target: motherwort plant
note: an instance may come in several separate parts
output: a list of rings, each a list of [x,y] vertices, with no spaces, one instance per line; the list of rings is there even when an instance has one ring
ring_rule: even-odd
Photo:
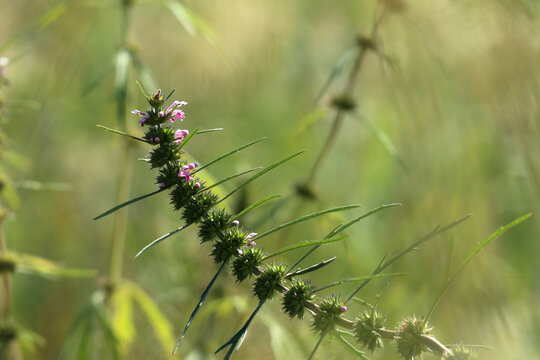
[[[311,328],[320,337],[309,357],[310,360],[325,337],[333,337],[358,358],[367,359],[366,353],[357,349],[352,341],[371,352],[382,348],[385,340],[395,342],[397,351],[405,360],[416,359],[423,353],[430,353],[444,359],[470,359],[470,351],[468,347],[447,346],[435,338],[428,323],[428,319],[439,299],[459,271],[486,245],[503,232],[526,219],[529,215],[520,218],[495,232],[475,249],[445,284],[425,318],[407,316],[393,329],[387,327],[385,317],[376,307],[356,298],[357,294],[372,280],[397,276],[403,274],[383,273],[390,265],[425,242],[464,221],[467,216],[442,227],[438,227],[393,256],[383,258],[370,275],[350,278],[319,286],[303,276],[322,268],[334,261],[336,256],[317,263],[299,266],[307,262],[309,256],[321,246],[346,239],[344,231],[352,225],[379,211],[399,205],[393,204],[382,205],[335,227],[320,239],[302,241],[269,253],[259,245],[264,237],[289,227],[327,214],[355,209],[355,205],[337,207],[320,211],[300,217],[259,233],[244,227],[240,221],[245,214],[278,196],[270,196],[258,201],[235,214],[220,206],[223,201],[251,182],[302,153],[297,152],[263,168],[250,169],[227,177],[212,184],[207,184],[198,178],[198,173],[209,166],[257,143],[263,139],[256,140],[232,150],[205,164],[188,161],[183,149],[197,135],[222,129],[199,130],[175,129],[171,124],[186,117],[182,109],[186,103],[182,101],[167,102],[172,93],[166,97],[159,91],[153,94],[146,95],[149,106],[148,110],[133,110],[145,132],[142,138],[119,131],[102,127],[107,130],[147,144],[151,149],[145,161],[158,172],[155,182],[157,190],[121,204],[96,217],[101,218],[137,201],[162,192],[168,192],[172,206],[177,211],[181,211],[184,225],[153,241],[138,253],[137,257],[169,237],[191,226],[197,226],[199,239],[202,244],[211,247],[210,254],[218,268],[214,276],[200,297],[176,345],[177,349],[220,274],[229,265],[237,282],[252,280],[251,292],[258,303],[244,325],[215,352],[226,350],[225,359],[229,359],[239,347],[256,315],[266,302],[279,298],[283,312],[287,317],[303,319],[308,313],[311,317]],[[220,198],[212,192],[213,187],[251,172],[256,172],[243,181],[236,188]],[[359,286],[348,296],[333,295],[326,297],[318,296],[321,291],[338,285],[359,281]],[[291,265],[271,261],[283,253],[304,248],[308,250]],[[352,312],[351,299],[366,308],[349,320],[345,315]]]

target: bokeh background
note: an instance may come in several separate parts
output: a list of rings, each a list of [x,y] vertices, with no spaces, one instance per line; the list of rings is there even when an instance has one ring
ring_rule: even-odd
[[[382,212],[351,228],[348,241],[323,247],[312,261],[338,255],[337,261],[312,276],[317,284],[370,273],[384,255],[395,253],[434,228],[471,213],[475,216],[394,264],[390,270],[408,276],[373,282],[358,295],[384,312],[391,328],[407,315],[425,315],[447,277],[480,242],[499,227],[524,214],[540,210],[540,65],[539,3],[534,0],[415,0],[400,9],[398,1],[185,1],[183,9],[189,9],[183,25],[164,1],[134,1],[127,36],[128,43],[166,93],[176,88],[173,98],[187,101],[185,129],[224,127],[224,131],[197,137],[188,148],[190,156],[202,163],[253,139],[267,135],[268,140],[210,169],[208,175],[219,179],[243,169],[268,164],[298,150],[307,150],[301,157],[262,178],[228,204],[232,209],[275,193],[285,194],[282,208],[266,205],[242,221],[245,227],[259,233],[294,216],[332,206],[362,203],[363,209],[343,215],[346,219],[384,203],[401,202],[403,206]],[[98,277],[48,280],[17,273],[12,279],[13,316],[19,324],[42,335],[46,342],[26,358],[57,359],[73,322],[107,276],[110,262],[112,217],[92,222],[93,217],[114,205],[125,139],[96,128],[96,123],[120,129],[116,108],[114,60],[122,41],[121,1],[64,1],[0,0],[0,55],[11,58],[7,73],[11,85],[5,89],[9,121],[3,125],[7,138],[3,145],[29,159],[28,169],[10,168],[10,177],[20,184],[24,180],[63,184],[60,190],[19,188],[20,205],[4,226],[9,250],[35,254],[75,268],[97,269]],[[535,215],[482,251],[452,283],[430,320],[435,335],[445,343],[486,345],[478,350],[482,359],[536,359],[540,351],[539,220]],[[202,291],[217,269],[192,230],[177,234],[136,260],[131,259],[145,244],[182,224],[162,194],[129,207],[123,276],[146,291],[170,323],[177,338]],[[229,274],[220,279],[177,354],[178,359],[214,359],[213,351],[238,330],[256,304],[247,284],[237,285]],[[342,55],[356,46],[357,36],[370,33],[373,20],[386,7],[388,12],[377,33],[379,54],[367,53],[354,90],[356,114],[347,116],[315,182],[318,201],[300,200],[293,185],[304,179],[321,148],[334,115],[329,103],[341,90],[352,62]],[[281,314],[276,299],[256,319],[236,359],[305,359],[318,338],[309,331],[309,319],[292,321]],[[135,312],[135,342],[122,354],[125,359],[168,359],[145,316]],[[268,251],[297,241],[320,238],[339,221],[329,217],[260,241]],[[145,144],[134,144],[131,197],[155,190],[154,173],[136,159],[146,155]],[[128,75],[127,110],[146,106],[136,84],[141,76],[131,69]],[[323,343],[317,358],[334,359],[352,357],[337,341]],[[399,359],[390,342],[384,350],[372,354],[372,359]],[[340,58],[343,68],[320,99],[316,100]],[[128,132],[141,135],[136,116],[128,115]],[[108,356],[99,349],[107,339],[97,337],[92,344],[100,359]],[[334,293],[348,294],[355,285],[333,288]],[[350,318],[363,307],[353,303],[347,313]],[[290,264],[298,255],[292,253],[281,260]]]

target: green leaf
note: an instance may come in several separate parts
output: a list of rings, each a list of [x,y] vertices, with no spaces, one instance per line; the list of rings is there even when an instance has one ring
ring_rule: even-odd
[[[14,184],[16,188],[20,189],[38,191],[72,191],[73,189],[72,185],[67,183],[55,182],[42,182],[30,180],[21,180]]]
[[[112,328],[110,322],[110,320],[104,307],[104,301],[105,295],[101,292],[95,292],[92,296],[90,304],[102,328],[103,333],[111,351],[113,359],[116,360],[120,360],[118,345],[118,341]]]
[[[190,223],[182,226],[173,231],[170,232],[156,239],[147,245],[142,249],[138,252],[134,258],[135,259],[154,246],[155,246],[169,237],[177,233],[193,224],[194,223]]]
[[[138,201],[142,200],[151,196],[159,193],[165,190],[165,188],[161,189],[159,189],[155,191],[129,200],[114,207],[95,217],[93,220],[97,220],[113,213],[122,208]]]
[[[325,260],[324,260],[307,268],[298,270],[292,273],[289,273],[285,276],[290,279],[307,273],[312,272],[321,268],[329,264],[334,261],[337,257],[335,256],[329,259]],[[294,266],[292,268],[287,271],[290,272]]]
[[[320,216],[331,213],[343,211],[352,209],[360,207],[359,205],[349,205],[347,206],[342,206],[320,211],[310,214],[301,217],[275,227],[257,236],[252,239],[254,241],[266,236],[283,229],[296,224],[313,219]]]
[[[351,344],[343,337],[343,334],[349,334],[349,333],[338,330],[337,330],[333,332],[335,333],[334,334],[341,344],[352,354],[356,357],[365,360],[370,360],[366,357],[365,353],[357,349]]]
[[[322,341],[327,334],[327,331],[323,331],[320,336],[319,339],[316,344],[309,356],[307,360],[312,360]]]
[[[114,129],[97,124],[96,126],[109,132],[120,135],[136,140],[146,143],[147,143],[147,141],[139,137],[133,136],[126,133],[122,131]]]
[[[324,107],[323,108],[319,108],[303,117],[299,122],[299,124],[293,133],[292,138],[296,139],[300,136],[309,128],[318,122],[322,120],[326,116],[328,112],[328,108]]]
[[[476,248],[472,251],[458,268],[447,280],[433,303],[425,318],[425,324],[427,322],[434,310],[436,306],[451,283],[469,262],[486,246],[501,235],[510,229],[518,225],[522,222],[529,218],[533,214],[529,213],[517,219],[506,225],[501,227],[493,233],[487,238],[476,246]]]
[[[65,268],[55,262],[39,257],[31,255],[12,252],[7,252],[3,257],[9,261],[13,261],[16,265],[16,271],[21,273],[34,274],[49,278],[66,277],[92,277],[96,275],[96,271],[92,270]]]
[[[340,226],[334,230],[331,234],[331,236],[334,236],[343,231],[347,228],[360,221],[371,215],[372,215],[380,211],[388,208],[397,206],[401,206],[403,204],[397,203],[394,203],[390,204],[382,205],[369,211],[362,215]]]
[[[347,283],[365,280],[369,280],[382,278],[386,278],[400,276],[406,275],[402,273],[393,273],[391,274],[385,274],[373,275],[350,278],[349,278],[338,281],[324,285],[317,288],[312,291],[313,293],[321,291],[326,289],[332,287]]]
[[[404,170],[408,170],[407,166],[404,160],[397,150],[395,146],[390,138],[386,132],[379,127],[374,123],[369,121],[367,118],[363,117],[361,120],[362,124],[364,124],[368,130],[380,143],[388,154],[394,158],[404,169]]]
[[[309,246],[326,244],[340,241],[348,237],[348,234],[343,236],[334,238],[330,238],[321,240],[310,240],[312,241],[305,240],[281,249],[271,253],[263,258],[263,261],[283,253],[289,251]]]
[[[179,144],[178,149],[182,149],[195,135],[199,132],[200,128],[198,128],[193,131],[187,136],[183,139],[181,143]]]
[[[239,147],[222,155],[211,161],[201,166],[191,173],[193,173],[194,174],[217,162],[244,149],[266,139],[266,137],[265,137],[258,139],[249,143]]]
[[[369,211],[358,217],[344,224],[338,226],[325,236],[324,240],[325,239],[331,238],[343,231],[347,228],[369,216],[381,210],[395,206],[402,205],[397,203],[392,204],[382,205]],[[310,249],[291,266],[290,269],[294,268],[321,246],[322,245],[315,245]]]
[[[249,169],[236,174],[223,179],[203,189],[205,191],[207,191],[213,188],[214,187],[218,186],[227,181],[238,177],[250,172],[254,172],[253,171],[262,169],[262,167],[257,167],[255,168]]]
[[[443,227],[436,226],[431,232],[427,234],[420,239],[389,259],[384,262],[385,256],[379,265],[376,267],[372,274],[374,275],[379,273],[396,261],[408,253],[418,248],[422,244],[438,235],[439,235],[452,228],[456,226],[470,217],[472,215],[467,215]],[[365,280],[361,285],[352,292],[345,302],[346,303],[352,299],[364,286],[368,284],[370,280]]]
[[[324,95],[330,87],[333,82],[342,71],[344,67],[353,57],[359,51],[357,46],[346,51],[338,60],[332,69],[326,81],[318,95],[315,102],[321,101],[320,100]]]
[[[301,151],[299,152],[298,152],[288,156],[281,160],[270,165],[251,177],[246,180],[242,183],[236,188],[224,197],[218,201],[218,204],[226,199],[245,186],[253,181],[277,167],[299,155],[303,153],[305,151]]]
[[[215,283],[220,274],[224,268],[226,264],[224,261],[201,295],[199,300],[196,306],[192,312],[188,321],[185,326],[181,336],[178,340],[174,348],[173,353],[174,354],[181,343],[193,321],[203,304],[210,290]]]
[[[240,330],[230,339],[224,344],[215,351],[215,355],[216,354],[228,346],[229,348],[223,360],[229,360],[235,350],[236,351],[240,347],[247,333],[247,331],[252,321],[256,315],[265,303],[266,302],[262,301],[258,305],[257,307]]]
[[[122,128],[126,127],[125,121],[127,98],[127,88],[128,74],[129,66],[131,62],[131,55],[129,51],[124,48],[120,48],[117,53],[115,60],[115,94],[117,106],[117,118],[119,119],[119,123]]]
[[[197,135],[208,133],[220,131],[225,130],[222,128],[214,128],[210,129],[206,129],[198,131]]]
[[[115,290],[112,294],[111,303],[111,308],[113,309],[111,317],[111,326],[119,345],[119,351],[123,358],[126,356],[133,341],[136,333],[133,318],[133,301],[132,297],[133,295],[130,286],[126,286],[126,282],[116,286]]]
[[[263,204],[270,201],[283,196],[284,195],[277,194],[276,195],[272,195],[256,202],[257,203],[252,204],[246,208],[241,211],[230,220],[233,221],[239,218],[244,215],[250,211]]]
[[[137,302],[151,326],[155,335],[159,341],[164,351],[165,358],[168,358],[170,353],[170,347],[174,342],[174,338],[172,332],[172,327],[171,325],[159,308],[146,292],[145,292],[139,287],[133,283],[128,284],[133,295],[133,299]]]

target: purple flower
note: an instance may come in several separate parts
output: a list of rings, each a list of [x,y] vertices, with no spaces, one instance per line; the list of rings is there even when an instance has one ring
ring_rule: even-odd
[[[188,182],[192,179],[194,179],[191,176],[190,171],[196,168],[199,164],[196,162],[185,165],[181,168],[181,169],[178,174],[178,177],[182,177],[185,178],[186,182]],[[199,185],[201,184],[197,183],[195,185],[199,184],[198,186],[194,186],[197,188],[201,186]]]
[[[150,117],[147,113],[140,111],[136,109],[130,112],[133,113],[133,114],[141,116],[140,121],[139,119],[139,124],[142,126],[144,126],[146,122]]]
[[[246,245],[247,247],[251,247],[256,245],[257,244],[253,241],[249,241]]]
[[[238,220],[235,220],[230,223],[234,226],[239,226],[239,224],[240,224]]]
[[[347,307],[344,305],[343,304],[340,308],[341,313],[342,312],[346,312],[347,311]]]
[[[182,122],[185,118],[185,115],[183,111],[177,108],[187,104],[187,102],[183,101],[175,101],[166,109],[165,114],[166,116],[171,115],[170,121],[173,122],[176,120],[181,120]]]

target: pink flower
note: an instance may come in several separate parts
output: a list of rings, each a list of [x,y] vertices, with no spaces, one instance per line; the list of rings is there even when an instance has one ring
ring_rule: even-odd
[[[140,121],[139,119],[139,124],[142,126],[144,126],[146,122],[150,117],[147,113],[140,111],[136,109],[130,112],[133,113],[133,114],[141,116]]]
[[[192,179],[194,179],[191,176],[190,171],[196,168],[196,167],[200,165],[196,162],[185,165],[181,168],[181,169],[178,174],[178,177],[182,177],[185,178],[186,182],[188,182]],[[199,185],[201,184],[197,183],[195,185],[199,184],[198,186],[194,186],[197,188],[201,186]]]
[[[251,247],[256,245],[257,244],[253,241],[249,241],[246,245],[247,247]]]
[[[201,186],[199,182],[197,182],[194,184],[194,188],[200,188],[200,186]]]
[[[177,139],[176,142],[179,145],[185,137],[189,135],[189,131],[187,130],[176,130],[174,135],[174,139]]]
[[[167,185],[163,182],[159,184],[159,189],[161,189],[165,188],[165,185]]]
[[[185,118],[185,115],[183,111],[177,108],[187,104],[187,102],[181,101],[174,101],[166,110],[165,114],[166,116],[171,115],[170,121],[173,122],[176,120],[181,120],[182,122]]]
[[[347,311],[347,307],[344,305],[340,307],[340,311],[342,312],[346,312]]]
[[[251,233],[246,236],[246,240],[250,240],[257,235],[259,234],[256,233]]]
[[[239,226],[239,224],[240,224],[238,220],[235,220],[230,223],[234,226]]]

